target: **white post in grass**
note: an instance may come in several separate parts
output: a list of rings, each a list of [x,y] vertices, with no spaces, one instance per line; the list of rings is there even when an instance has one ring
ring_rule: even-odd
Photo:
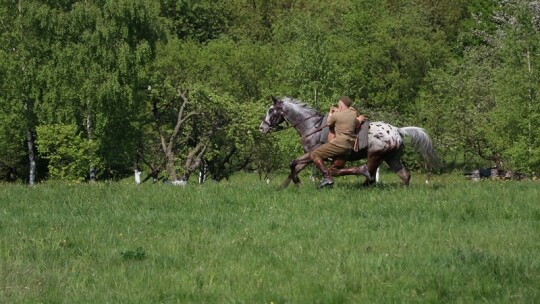
[[[137,185],[141,184],[141,171],[140,171],[137,169],[135,169],[135,182]]]
[[[379,174],[380,167],[378,167],[376,173],[376,178],[375,176],[376,182],[377,183],[379,183],[380,179]]]

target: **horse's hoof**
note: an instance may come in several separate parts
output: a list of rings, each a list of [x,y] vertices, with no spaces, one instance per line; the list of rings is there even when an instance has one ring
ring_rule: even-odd
[[[334,182],[333,181],[333,180],[328,178],[324,178],[320,183],[318,187],[317,187],[318,189],[325,188],[329,188],[333,187]]]
[[[366,165],[365,165],[358,167],[358,172],[357,174],[365,176],[367,180],[371,180],[371,174],[370,174],[368,169]]]

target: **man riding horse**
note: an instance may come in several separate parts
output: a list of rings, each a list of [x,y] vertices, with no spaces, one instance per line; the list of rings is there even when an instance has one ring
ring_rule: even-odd
[[[363,175],[370,179],[370,174],[365,166],[358,168],[344,168],[348,158],[354,146],[356,138],[356,132],[360,122],[357,118],[357,112],[351,107],[352,101],[348,96],[341,96],[338,101],[338,106],[330,108],[327,120],[327,124],[334,132],[335,136],[328,142],[320,146],[310,153],[310,158],[323,175],[323,178],[318,187],[320,188],[334,185],[332,176],[351,175]],[[331,158],[333,162],[329,170],[326,166],[324,160]]]
[[[367,133],[367,140],[360,135],[357,141],[363,143],[356,149],[351,149],[352,140],[347,137],[343,146],[338,141],[338,149],[326,154],[315,151],[312,159],[312,152],[321,146],[321,139],[323,131],[327,129],[326,122],[321,113],[298,100],[288,97],[279,99],[272,97],[273,103],[268,109],[265,116],[262,120],[259,129],[262,133],[266,133],[281,130],[280,125],[286,121],[298,132],[304,154],[291,161],[289,174],[282,186],[287,187],[291,181],[298,187],[301,183],[298,173],[315,160],[320,165],[319,158],[333,157],[330,171],[321,166],[322,170],[329,171],[322,183],[323,188],[333,176],[353,174],[366,176],[365,186],[375,183],[374,177],[377,169],[383,162],[387,163],[390,169],[398,175],[404,185],[408,185],[411,175],[401,162],[401,158],[404,148],[404,137],[408,137],[413,148],[422,154],[429,165],[438,165],[432,142],[430,137],[424,129],[415,126],[401,127],[396,127],[381,121],[372,122],[362,125],[362,129]],[[343,107],[348,108],[346,99],[342,106],[342,111],[333,113],[330,121],[337,130],[341,130],[341,124],[337,120],[342,112],[348,113]],[[356,166],[351,168],[343,168],[345,161],[353,161],[361,159],[367,159],[367,165]],[[347,118],[347,123],[352,125],[352,119]],[[350,129],[346,129],[345,133],[351,133]],[[347,114],[355,118],[356,115]]]

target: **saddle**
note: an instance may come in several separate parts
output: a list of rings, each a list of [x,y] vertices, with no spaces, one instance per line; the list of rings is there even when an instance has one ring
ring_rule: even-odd
[[[364,120],[359,127],[359,131],[357,133],[356,139],[354,147],[354,151],[358,151],[364,149],[368,147],[368,136],[369,132],[370,122],[366,120]]]

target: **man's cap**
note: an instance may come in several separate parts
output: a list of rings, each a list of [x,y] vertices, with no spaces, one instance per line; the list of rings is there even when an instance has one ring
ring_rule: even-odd
[[[342,96],[338,99],[341,101],[348,107],[350,107],[352,104],[352,100],[347,96]]]

